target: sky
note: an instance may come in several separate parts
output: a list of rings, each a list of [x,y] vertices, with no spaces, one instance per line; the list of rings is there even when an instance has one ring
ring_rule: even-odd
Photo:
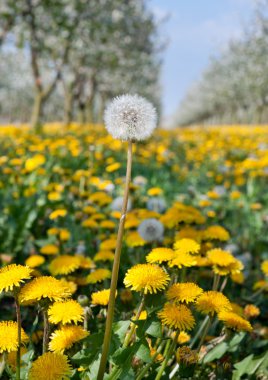
[[[254,7],[254,0],[150,0],[149,5],[158,19],[162,19],[166,15],[168,15],[167,20],[161,24],[160,34],[168,43],[166,48],[162,55],[163,59],[162,75],[161,80],[163,95],[163,113],[166,120],[170,119],[175,112],[187,89],[198,79],[209,62],[211,56],[220,52],[231,38],[239,38],[251,19]]]

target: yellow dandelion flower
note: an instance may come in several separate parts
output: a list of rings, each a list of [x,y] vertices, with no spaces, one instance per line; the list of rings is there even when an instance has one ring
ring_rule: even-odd
[[[71,235],[69,231],[66,229],[61,229],[59,233],[59,237],[61,241],[67,241],[69,240]]]
[[[65,209],[58,209],[54,211],[49,215],[49,218],[52,220],[54,220],[60,217],[65,217],[67,214],[67,210]]]
[[[186,283],[178,283],[174,284],[169,288],[167,292],[167,296],[168,300],[171,300],[177,302],[185,302],[187,303],[194,302],[197,298],[203,291],[201,288],[194,283],[188,283],[190,282]]]
[[[228,310],[232,310],[232,307],[230,302],[227,297],[222,294],[221,292],[215,291],[209,291],[202,293],[196,302],[196,306],[197,310],[203,313],[208,314],[214,315],[215,312],[218,313],[225,310],[228,311]]]
[[[92,298],[91,301],[92,304],[95,305],[107,306],[109,301],[110,291],[110,289],[106,289],[92,293],[91,298]]]
[[[230,236],[228,231],[224,228],[221,226],[215,225],[209,227],[205,230],[203,232],[203,240],[213,240],[226,241],[230,239]]]
[[[195,229],[192,227],[187,226],[187,227],[182,228],[181,230],[176,233],[175,237],[176,241],[185,238],[192,239],[197,242],[200,242],[201,240],[202,235],[202,231]]]
[[[174,250],[178,251],[179,254],[184,253],[198,254],[200,250],[200,244],[195,241],[195,240],[187,238],[182,238],[184,239],[177,240],[174,244]]]
[[[267,276],[268,276],[268,260],[265,260],[261,265],[261,269],[263,273]]]
[[[83,321],[84,317],[84,311],[80,304],[77,301],[73,300],[65,300],[67,301],[56,302],[52,305],[50,306],[48,310],[49,322],[56,324],[60,323],[64,325],[67,324],[72,323],[72,322],[76,324]]]
[[[31,278],[31,275],[32,269],[27,266],[18,265],[14,264],[10,264],[0,269],[0,293],[4,291],[12,291],[14,287],[18,287],[26,280]]]
[[[112,251],[108,250],[102,250],[104,251],[99,251],[94,257],[94,261],[113,261],[114,259],[114,253]]]
[[[209,260],[212,265],[216,265],[222,267],[227,267],[235,262],[235,258],[234,257],[229,251],[225,251],[220,248],[214,248],[216,249],[212,249],[207,252],[207,256]]]
[[[62,282],[53,277],[49,276],[43,276],[36,278],[30,282],[25,285],[20,291],[19,298],[22,303],[35,302],[39,301],[42,299],[47,298],[52,301],[60,301],[64,299],[69,297],[71,293],[69,288]]]
[[[197,263],[197,257],[194,256],[188,253],[179,253],[174,259],[170,261],[168,265],[171,267],[175,266],[179,267],[178,268],[195,266]],[[177,250],[176,253],[178,252]]]
[[[91,269],[95,268],[95,264],[92,260],[92,259],[88,257],[80,256],[80,268],[87,269]]]
[[[40,253],[47,255],[55,255],[59,253],[59,249],[58,246],[57,246],[53,244],[48,244],[44,246],[40,249]]]
[[[232,273],[231,276],[232,281],[238,284],[243,284],[245,280],[244,276],[242,272],[237,272],[239,273]]]
[[[0,353],[6,352],[17,351],[18,347],[18,327],[17,322],[9,321],[1,321],[0,324]],[[21,343],[23,344],[29,341],[28,337],[23,329],[21,331]]]
[[[252,327],[250,323],[248,321],[237,314],[233,312],[227,311],[221,311],[218,315],[218,319],[224,322],[225,326],[233,330],[238,331],[246,331],[250,332],[252,331]]]
[[[144,291],[144,294],[151,293],[155,293],[164,289],[168,283],[170,279],[169,275],[160,267],[156,265],[152,264],[137,264],[127,271],[126,275],[124,279],[124,283],[126,287],[130,287],[132,290],[140,292],[140,291]]]
[[[173,303],[166,303],[163,308],[159,313],[158,311],[158,316],[162,323],[170,328],[174,329],[183,330],[190,330],[194,327],[195,323],[195,321],[192,313],[190,309],[184,305],[177,305]]]
[[[132,248],[136,247],[143,246],[146,244],[146,241],[142,238],[138,232],[139,231],[130,231],[126,236],[126,242],[127,246]]]
[[[72,369],[68,361],[68,356],[57,353],[48,352],[38,357],[38,359],[33,362],[31,368],[29,372],[29,380],[67,380],[71,377]]]
[[[169,261],[175,258],[175,253],[172,249],[163,247],[158,247],[160,248],[154,248],[146,257],[146,261],[149,263],[161,263]]]
[[[116,239],[106,239],[108,240],[104,240],[100,245],[100,250],[114,250],[116,247]]]
[[[121,167],[121,164],[117,162],[112,164],[111,164],[107,166],[105,170],[109,173],[113,172],[117,170]]]
[[[49,350],[52,351],[63,353],[65,349],[67,349],[71,348],[73,344],[85,338],[90,334],[80,326],[66,325],[59,328],[61,329],[55,330],[53,334],[52,332],[51,339],[49,345]]]
[[[104,281],[106,279],[112,278],[111,277],[111,271],[107,269],[101,268],[100,269],[96,269],[95,271],[90,273],[86,278],[87,284],[93,284]]]
[[[36,169],[45,163],[46,159],[44,155],[40,154],[37,154],[32,157],[28,158],[25,163],[25,168],[27,172],[30,172]]]
[[[99,227],[98,223],[94,220],[90,218],[87,219],[82,222],[82,227],[90,228],[95,229],[97,229]]]
[[[245,306],[244,310],[244,314],[246,318],[251,319],[249,318],[254,318],[260,315],[260,309],[256,306],[252,304],[249,304]]]
[[[62,255],[52,260],[49,266],[49,270],[50,272],[53,276],[60,275],[65,275],[69,274],[73,272],[79,268],[81,262],[81,258],[80,256]]]
[[[268,281],[262,280],[258,280],[260,281],[255,282],[253,288],[253,290],[263,289],[264,290],[268,290]]]
[[[151,196],[155,196],[160,195],[164,192],[163,191],[161,188],[157,187],[152,187],[154,188],[150,188],[147,192],[148,195]]]
[[[188,342],[191,338],[191,336],[184,331],[180,331],[177,341],[178,341],[178,344],[183,344]]]
[[[45,258],[43,256],[39,255],[32,255],[26,259],[25,264],[30,267],[33,268],[37,267],[41,265],[45,262]]]
[[[67,281],[66,279],[62,278],[60,280],[59,278],[60,284],[61,282],[63,286],[67,289],[70,294],[74,294],[76,292],[77,288],[77,284],[75,282],[71,281]]]

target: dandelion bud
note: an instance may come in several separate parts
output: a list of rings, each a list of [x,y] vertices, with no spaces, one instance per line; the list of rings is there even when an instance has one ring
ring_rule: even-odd
[[[105,112],[104,117],[105,125],[108,132],[116,139],[127,141],[140,141],[149,138],[156,126],[157,119],[156,110],[151,103],[142,97],[135,95],[130,95],[126,94],[115,98],[108,106]]]

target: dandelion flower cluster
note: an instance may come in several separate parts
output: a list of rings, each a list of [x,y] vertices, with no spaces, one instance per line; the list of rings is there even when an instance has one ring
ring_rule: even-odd
[[[129,269],[124,279],[124,283],[126,287],[130,287],[132,290],[140,292],[143,290],[144,294],[151,293],[155,293],[164,289],[168,283],[170,279],[169,275],[160,267],[156,265],[152,264],[138,264],[133,267]]]
[[[20,293],[19,298],[22,303],[36,302],[46,298],[52,301],[60,301],[64,299],[69,297],[71,294],[70,290],[65,283],[60,281],[53,277],[49,276],[42,276],[37,278],[36,278],[27,284],[21,289]]]
[[[14,264],[10,264],[0,269],[0,293],[4,291],[12,291],[14,287],[18,287],[26,280],[31,278],[31,274],[32,270],[27,266],[18,265]]]
[[[71,348],[73,344],[85,338],[90,334],[80,326],[68,325],[64,325],[66,326],[63,326],[59,329],[54,331],[51,336],[51,340],[49,344],[49,350],[52,351],[63,353],[65,349],[67,349]]]
[[[9,321],[1,321],[0,324],[0,353],[6,352],[17,351],[18,347],[18,326],[17,322]],[[26,343],[28,341],[28,337],[23,329],[21,329],[21,340],[22,344]]]
[[[181,330],[190,330],[194,327],[195,323],[195,321],[192,313],[190,309],[184,305],[180,304],[181,305],[177,305],[173,303],[166,303],[163,308],[159,313],[158,311],[158,316],[163,324],[169,327],[169,328]]]
[[[32,363],[32,366],[29,372],[29,380],[66,380],[70,378],[72,371],[72,369],[68,361],[68,357],[59,353],[48,352],[38,357],[39,358]]]
[[[56,302],[48,308],[49,323],[57,324],[60,323],[64,325],[67,324],[72,323],[72,322],[76,324],[83,321],[84,317],[84,311],[80,304],[77,301],[73,300],[64,300],[66,301]]]
[[[203,291],[199,286],[194,283],[178,283],[174,284],[169,288],[167,292],[167,296],[168,300],[171,300],[177,302],[184,302],[186,303],[195,302],[196,300],[200,295]]]
[[[116,139],[119,139],[125,141],[137,141],[144,140],[150,137],[156,126],[157,117],[156,115],[156,111],[152,104],[145,99],[137,95],[131,95],[127,94],[115,98],[109,105],[106,110],[104,116],[104,120],[106,128],[111,135]]]

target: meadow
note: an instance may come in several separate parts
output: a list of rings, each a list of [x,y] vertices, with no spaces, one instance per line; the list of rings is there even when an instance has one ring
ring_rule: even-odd
[[[133,145],[133,166],[119,275],[110,353],[105,379],[113,380],[170,379],[268,379],[268,308],[267,304],[268,284],[268,126],[206,126],[178,128],[171,130],[157,129],[150,140]],[[27,126],[6,125],[0,127],[0,258],[1,262],[0,277],[0,379],[54,380],[69,379],[97,380],[109,295],[110,281],[126,171],[126,143],[113,139],[101,125],[72,123],[67,127],[59,123],[45,124],[42,133],[36,134]],[[21,335],[18,339],[18,319],[22,325]]]

